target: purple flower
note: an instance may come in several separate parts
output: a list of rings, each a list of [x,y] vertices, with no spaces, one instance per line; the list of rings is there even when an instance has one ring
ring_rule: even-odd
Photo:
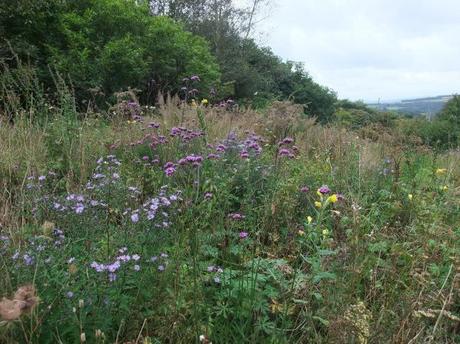
[[[305,193],[307,193],[309,191],[309,187],[307,186],[303,186],[300,188],[300,192]]]
[[[34,263],[34,259],[30,255],[26,254],[23,255],[24,263],[29,266],[33,264]]]
[[[158,257],[156,256],[152,256],[150,259],[151,262],[154,262],[158,260]]]
[[[162,272],[163,271],[165,270],[165,266],[163,265],[159,265],[158,267],[158,271]]]
[[[216,284],[220,284],[221,282],[221,281],[220,277],[216,276],[215,278],[214,276],[214,281]]]
[[[160,124],[154,122],[150,122],[148,125],[149,128],[159,128],[160,126]]]
[[[37,178],[39,179],[37,180],[42,181],[46,180],[46,176],[42,175]]]
[[[72,291],[68,291],[66,294],[67,298],[71,298],[75,295],[74,294]]]
[[[134,261],[138,261],[140,258],[140,256],[138,254],[134,254],[133,256],[132,254],[132,258]]]
[[[324,185],[322,186],[318,189],[318,192],[324,195],[325,194],[331,193],[329,192],[331,191],[327,185]]]
[[[207,269],[208,272],[213,272],[215,268],[215,266],[211,265],[212,266],[208,266]]]
[[[240,152],[240,157],[243,159],[248,159],[249,157],[249,153],[245,150],[244,150]]]
[[[81,203],[77,203],[76,208],[75,206],[75,210],[76,214],[81,214],[84,210],[85,208],[83,204]]]
[[[246,238],[247,236],[248,238],[249,233],[244,231],[242,231],[239,233],[239,237],[242,239]]]
[[[213,196],[213,194],[209,192],[207,192],[204,194],[204,198],[207,200],[211,199]]]
[[[140,266],[136,264],[137,265],[133,265],[135,266],[133,267],[135,271],[139,271],[140,270]]]
[[[129,255],[123,255],[119,256],[116,258],[122,262],[127,262],[131,260],[131,256]]]
[[[289,149],[283,148],[279,150],[279,156],[289,156],[291,153]]]
[[[139,214],[135,213],[131,215],[131,220],[133,223],[137,223],[139,220]]]
[[[118,261],[115,261],[115,262],[111,264],[106,267],[109,272],[113,273],[117,271],[120,267],[121,266],[120,261],[116,260]]]
[[[288,137],[284,138],[281,142],[281,144],[290,144],[294,142],[294,139],[290,137]]]
[[[109,273],[108,276],[110,282],[114,282],[117,278],[117,275],[114,273]]]
[[[190,80],[193,81],[200,81],[200,80],[199,76],[195,75],[194,75],[190,77]]]
[[[68,264],[72,264],[75,260],[75,259],[76,258],[73,257],[69,258],[67,262]]]
[[[245,218],[245,216],[239,213],[231,213],[227,216],[233,220],[241,220]]]

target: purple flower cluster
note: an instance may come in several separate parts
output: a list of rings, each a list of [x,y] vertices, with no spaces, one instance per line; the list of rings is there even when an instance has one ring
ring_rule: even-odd
[[[137,254],[133,254],[131,255],[127,254],[127,249],[128,248],[124,247],[118,250],[119,254],[113,262],[106,264],[99,263],[94,260],[89,266],[99,273],[106,272],[108,275],[109,282],[114,282],[117,278],[117,273],[120,268],[124,265],[130,262],[133,262],[133,269],[136,271],[140,271],[140,266],[136,263],[142,258]]]
[[[151,222],[155,220],[155,227],[160,228],[167,228],[171,225],[169,218],[168,209],[172,207],[174,203],[181,200],[180,196],[180,192],[173,193],[168,195],[166,192],[166,187],[163,187],[160,191],[159,195],[148,200],[138,209],[131,211],[128,210],[124,213],[126,214],[130,213],[130,219],[132,223],[137,223],[143,218],[144,218]]]
[[[221,154],[225,153],[236,152],[240,158],[245,159],[258,156],[262,153],[262,149],[261,144],[263,141],[261,137],[252,133],[247,132],[247,137],[244,141],[239,141],[237,136],[234,132],[230,132],[227,139],[217,145],[215,150],[217,154],[212,153],[207,157],[216,159],[220,157]]]
[[[205,134],[202,131],[189,129],[182,127],[172,127],[170,131],[170,136],[173,137],[178,137],[180,138],[182,142],[189,142],[194,139],[197,138],[201,137]]]
[[[120,174],[119,170],[122,163],[113,155],[109,155],[105,158],[100,157],[97,161],[97,165],[95,171],[90,180],[86,185],[86,189],[89,190],[100,189],[110,185],[118,184],[120,180]]]
[[[47,180],[48,180],[48,176],[52,178],[57,176],[57,174],[51,171],[50,171],[45,175],[39,175],[38,177],[32,176],[27,177],[28,182],[25,187],[29,190],[34,189],[40,189],[45,185]]]
[[[164,165],[163,170],[164,168],[164,173],[169,177],[173,175],[176,171],[176,165],[172,162],[168,162]]]
[[[196,155],[192,154],[178,160],[178,164],[182,166],[187,165],[192,165],[193,167],[197,167],[201,166],[202,160],[203,162],[203,157],[199,155]]]
[[[207,267],[207,272],[213,274],[213,278],[211,279],[215,282],[213,283],[220,284],[221,282],[221,275],[223,274],[223,270],[222,268],[217,266],[212,265]]]
[[[278,151],[278,156],[282,157],[286,157],[290,159],[293,159],[298,152],[298,148],[297,147],[293,145],[294,141],[294,139],[290,137],[286,137],[278,143],[279,148]]]

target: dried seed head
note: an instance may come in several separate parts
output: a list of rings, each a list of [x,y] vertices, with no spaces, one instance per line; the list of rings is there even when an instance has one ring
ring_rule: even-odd
[[[31,285],[25,285],[27,286],[20,287],[15,293],[12,299],[5,298],[4,297],[0,303],[0,315],[2,319],[9,321],[18,319],[22,315],[31,312],[38,302],[38,297],[36,296],[34,287]]]

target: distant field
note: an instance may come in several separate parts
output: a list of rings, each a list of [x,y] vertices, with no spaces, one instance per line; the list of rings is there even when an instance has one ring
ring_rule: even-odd
[[[441,96],[422,98],[411,99],[392,102],[373,103],[369,103],[368,106],[372,108],[384,111],[395,111],[408,114],[417,115],[423,115],[431,118],[439,112],[443,107],[452,97],[452,95],[441,95]]]

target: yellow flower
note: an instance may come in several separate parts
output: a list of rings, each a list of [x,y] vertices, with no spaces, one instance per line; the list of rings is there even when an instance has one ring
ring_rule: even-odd
[[[207,105],[208,104],[208,100],[204,98],[203,100],[202,98],[201,104],[203,105]]]
[[[444,174],[448,171],[447,170],[446,168],[439,168],[436,170],[436,174],[439,176]]]
[[[329,230],[327,229],[323,229],[322,233],[324,237],[328,236],[329,232]]]
[[[413,195],[412,194],[408,194],[408,199],[411,201],[413,199]]]
[[[304,236],[305,234],[305,232],[303,230],[299,230],[298,233],[299,236]]]
[[[322,204],[322,203],[318,201],[314,201],[316,202],[314,203],[317,208],[321,208]]]
[[[312,221],[313,219],[311,216],[307,216],[307,221],[309,225]]]
[[[327,198],[327,200],[330,204],[331,203],[336,203],[338,199],[336,194],[334,194],[332,195]]]
[[[192,107],[196,107],[197,105],[194,99],[192,99],[191,104]]]
[[[137,122],[129,120],[128,120],[127,123],[129,124],[133,124]]]
[[[443,191],[447,191],[448,190],[448,186],[444,185],[441,189]]]

